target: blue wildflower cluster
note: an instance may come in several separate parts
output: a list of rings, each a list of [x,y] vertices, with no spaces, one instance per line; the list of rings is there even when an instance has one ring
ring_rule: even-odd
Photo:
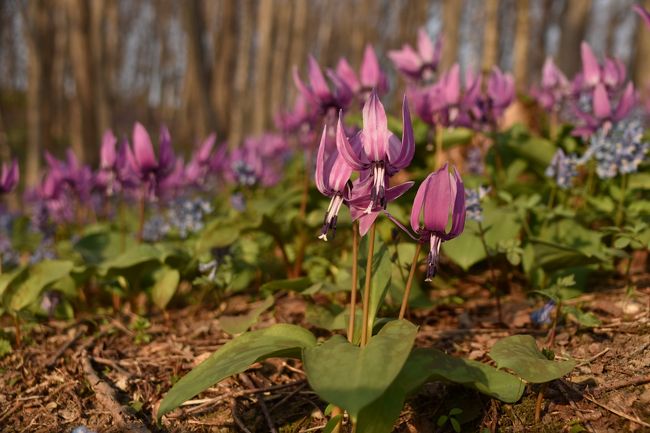
[[[573,154],[567,156],[562,149],[558,149],[552,159],[550,164],[545,171],[545,175],[550,178],[554,179],[558,187],[562,189],[569,189],[572,185],[572,181],[577,175],[577,166],[579,161],[575,155]]]
[[[481,206],[481,200],[486,196],[490,189],[489,187],[485,187],[481,186],[481,187],[473,189],[466,189],[466,217],[474,221],[479,222],[483,222],[483,216],[482,214],[483,210]]]
[[[172,204],[167,212],[169,224],[178,232],[179,237],[185,239],[190,234],[200,231],[204,226],[204,218],[213,211],[212,205],[207,200],[200,198],[189,199],[185,198],[178,198]]]
[[[57,257],[54,240],[52,237],[44,237],[36,249],[34,250],[29,259],[29,264],[35,264],[45,260],[51,260]]]
[[[650,142],[643,142],[643,128],[639,120],[625,120],[616,123],[609,128],[602,128],[592,136],[590,146],[583,158],[588,159],[593,157],[597,164],[596,172],[600,179],[609,179],[615,177],[619,174],[627,174],[637,172],[639,165],[643,162],[650,147]]]
[[[485,171],[485,166],[483,157],[483,153],[480,147],[474,146],[468,149],[467,153],[466,164],[467,172],[476,175],[483,175]]]
[[[252,167],[243,160],[237,160],[233,162],[232,167],[236,183],[243,186],[253,186],[258,183],[259,179],[257,174],[253,167]]]
[[[143,227],[142,237],[144,241],[150,242],[154,242],[159,241],[166,237],[171,230],[171,227],[167,221],[165,217],[159,214],[155,214],[155,215],[148,219],[145,223]]]

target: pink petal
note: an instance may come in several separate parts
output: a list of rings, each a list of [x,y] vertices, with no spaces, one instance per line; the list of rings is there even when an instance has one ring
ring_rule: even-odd
[[[454,168],[454,179],[452,179],[452,196],[455,196],[454,205],[452,212],[452,226],[445,240],[451,239],[461,234],[464,229],[466,213],[465,200],[465,194],[464,185],[460,176],[455,167]]]
[[[212,133],[204,140],[199,149],[197,155],[199,162],[206,163],[210,159],[210,155],[214,147],[215,142],[217,137],[215,133]]]
[[[345,135],[344,127],[343,126],[341,113],[339,113],[339,117],[336,134],[336,145],[339,152],[348,165],[354,170],[362,170],[367,168],[367,164],[361,159],[359,157],[353,148]]]
[[[381,161],[386,159],[388,148],[388,140],[387,117],[383,106],[379,100],[376,91],[373,90],[368,100],[365,104],[362,111],[363,123],[363,128],[362,133],[364,150],[366,154],[371,161]]]
[[[143,171],[154,169],[157,165],[152,143],[149,135],[143,125],[136,121],[133,132],[134,152],[135,160],[139,169]]]
[[[318,63],[313,56],[310,55],[308,61],[308,74],[310,83],[313,91],[318,97],[322,99],[326,99],[330,97],[331,93],[328,85]]]
[[[584,40],[581,44],[581,54],[583,70],[583,75],[585,84],[589,86],[593,86],[597,84],[600,79],[600,67],[597,60],[590,47]]]
[[[388,52],[388,56],[394,64],[397,69],[411,75],[416,75],[420,70],[422,66],[422,62],[418,54],[408,45],[404,45],[401,50],[393,50]]]
[[[440,233],[444,233],[449,219],[449,212],[451,205],[451,192],[450,179],[447,163],[442,168],[437,171],[429,178],[426,196],[424,199],[424,224],[427,230]]]
[[[361,86],[355,72],[348,62],[345,58],[341,58],[338,63],[336,69],[336,74],[349,88],[355,92],[359,90]]]
[[[444,76],[444,84],[443,89],[445,101],[450,105],[453,105],[458,103],[460,99],[460,70],[458,64],[454,64],[448,73]]]
[[[403,132],[400,153],[398,157],[392,163],[392,165],[399,169],[403,169],[411,163],[415,152],[415,145],[413,129],[406,94],[403,99],[402,116],[403,114]]]
[[[624,92],[620,99],[614,115],[614,120],[620,120],[627,116],[634,105],[635,101],[635,94],[634,87],[631,81],[626,87]]]
[[[608,118],[611,114],[611,108],[608,96],[605,88],[603,84],[599,83],[594,89],[593,98],[593,111],[596,117],[603,119]]]
[[[359,219],[359,232],[361,236],[365,236],[369,230],[375,222],[380,212],[378,211],[376,212],[372,212],[368,214],[363,214]]]
[[[176,159],[174,155],[173,148],[171,142],[171,136],[167,127],[163,125],[161,128],[160,138],[159,153],[159,167],[162,174],[165,175],[172,173],[176,168]]]
[[[379,88],[382,81],[383,74],[380,67],[376,54],[372,46],[368,44],[365,49],[363,59],[360,70],[360,80],[363,86],[367,88]]]
[[[420,185],[417,192],[412,206],[412,210],[410,220],[411,226],[414,231],[417,232],[420,230],[421,225],[421,219],[423,207],[423,202],[426,195],[429,181],[433,173],[430,173]]]
[[[417,45],[418,51],[424,63],[433,63],[435,55],[435,49],[433,44],[428,34],[424,28],[420,28],[418,31],[417,41]]]
[[[101,168],[106,169],[112,168],[115,164],[116,158],[116,147],[117,139],[113,133],[110,129],[105,131],[102,138],[102,142],[100,152],[100,164]]]
[[[633,9],[642,19],[647,27],[650,29],[650,12],[644,8],[639,4],[634,4]]]
[[[325,125],[321,138],[320,143],[317,154],[316,163],[315,177],[315,181],[317,188],[321,193],[325,195],[329,195],[329,190],[326,185],[324,176],[325,154],[327,127]]]

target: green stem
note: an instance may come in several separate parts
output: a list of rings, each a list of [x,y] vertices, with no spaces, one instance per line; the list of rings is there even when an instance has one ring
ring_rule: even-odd
[[[355,322],[356,314],[356,307],[358,287],[358,258],[359,240],[358,223],[354,222],[352,227],[353,233],[352,269],[352,283],[350,303],[350,314],[348,330],[348,341],[352,343],[354,339]]]
[[[435,129],[435,158],[434,165],[435,163],[434,169],[438,168],[442,165],[443,137],[443,128],[438,124]]]
[[[137,239],[138,243],[141,243],[143,239],[143,234],[145,221],[146,209],[146,184],[142,189],[142,196],[140,201],[139,216],[139,226],[137,235]]]
[[[400,320],[404,318],[406,312],[407,306],[412,284],[420,253],[422,244],[418,241],[416,248],[410,270],[404,293],[399,315]]]
[[[624,219],[624,212],[625,198],[627,187],[627,181],[628,177],[625,173],[621,178],[621,185],[620,196],[619,200],[618,207],[615,219],[615,225],[620,228]]]
[[[373,222],[370,232],[366,269],[365,282],[364,287],[362,313],[363,318],[361,334],[360,346],[363,347],[367,344],[371,330],[369,330],[369,312],[370,290],[372,275],[372,265],[374,253],[374,248],[376,229],[376,224]]]
[[[498,318],[498,323],[503,323],[501,303],[499,287],[498,286],[498,282],[490,253],[486,242],[485,235],[485,231],[483,227],[481,222],[478,222],[479,234],[480,239],[485,252],[491,279],[494,287],[494,292],[497,310]]]

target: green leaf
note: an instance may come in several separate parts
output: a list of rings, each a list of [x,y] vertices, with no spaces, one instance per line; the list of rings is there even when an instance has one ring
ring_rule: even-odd
[[[534,338],[528,335],[515,335],[497,341],[490,351],[489,355],[497,364],[498,368],[507,368],[511,370],[520,377],[530,383],[545,383],[562,377],[569,373],[575,366],[575,361],[552,361],[547,359],[538,348]]]
[[[244,332],[254,324],[256,323],[260,315],[274,304],[274,296],[267,296],[260,304],[255,307],[250,309],[246,314],[234,316],[222,316],[218,318],[221,326],[224,331],[232,335]]]
[[[359,415],[357,431],[361,431],[365,433],[392,433],[395,421],[399,416],[407,396],[429,381],[438,380],[455,383],[478,390],[483,393],[508,403],[514,403],[520,399],[525,387],[520,379],[510,374],[479,362],[453,357],[435,349],[427,349],[419,348],[412,351],[400,373],[383,395],[362,410]]]
[[[8,355],[12,353],[13,350],[9,341],[3,338],[0,338],[0,359],[1,359]]]
[[[131,236],[120,233],[105,231],[97,231],[86,235],[81,238],[74,244],[74,248],[83,258],[87,265],[96,265],[110,257],[115,257],[133,248],[135,244]]]
[[[391,285],[392,273],[392,264],[387,246],[383,242],[379,241],[375,245],[376,250],[373,256],[372,269],[372,275],[370,289],[368,325],[368,329],[372,330],[374,326],[377,315],[385,299],[387,292]],[[365,280],[365,272],[360,272],[363,276]],[[358,286],[363,288],[363,285]]]
[[[342,414],[333,417],[329,420],[322,431],[322,433],[332,433],[342,420],[343,416]]]
[[[640,173],[636,173],[629,175],[628,182],[628,187],[631,189],[650,189],[650,173],[642,172]]]
[[[17,311],[21,310],[33,302],[37,300],[42,291],[49,285],[68,275],[73,267],[73,263],[69,261],[55,260],[45,260],[31,267],[28,272],[27,278],[17,286],[9,303],[10,310]]]
[[[232,244],[240,238],[242,232],[260,226],[262,219],[260,214],[253,219],[246,217],[239,216],[236,218],[224,220],[223,218],[217,218],[210,222],[200,234],[196,243],[195,249],[197,254],[208,252],[213,248],[219,248],[226,247]]]
[[[8,287],[10,287],[12,283],[22,276],[27,269],[25,266],[21,266],[14,269],[9,272],[0,273],[0,298],[4,293]]]
[[[314,284],[312,280],[308,277],[300,277],[302,278],[288,279],[276,280],[268,282],[264,284],[260,287],[260,291],[265,292],[272,293],[276,292],[280,290],[284,290],[296,292],[301,292],[310,287]]]
[[[600,320],[594,314],[590,312],[586,312],[581,309],[574,306],[563,306],[563,311],[567,314],[569,314],[573,316],[580,326],[591,328],[599,326],[602,324]]]
[[[352,417],[356,418],[361,410],[382,395],[401,371],[408,357],[417,332],[417,327],[404,319],[388,323],[377,335],[371,338],[367,346],[361,348],[350,343],[340,335],[336,335],[321,345],[305,349],[303,356],[304,367],[311,387],[323,399],[348,411]]]
[[[283,324],[278,324],[268,328],[243,334],[228,342],[177,382],[165,396],[159,407],[157,414],[158,422],[164,414],[176,408],[185,401],[230,376],[246,370],[252,364],[273,357],[291,357],[300,358],[302,349],[314,346],[316,342],[315,337],[307,330],[295,325]]]
[[[154,273],[154,277],[156,281],[151,290],[152,299],[155,305],[162,309],[164,309],[171,299],[176,291],[180,280],[180,274],[178,270],[166,266],[164,266]]]
[[[305,315],[305,320],[316,327],[332,331],[346,329],[347,325],[347,319],[349,314],[348,310],[335,304],[328,307],[317,305],[307,304]],[[361,317],[358,313],[356,317]],[[357,314],[359,309],[357,308]]]
[[[615,248],[622,249],[626,248],[630,243],[632,239],[625,237],[620,237],[615,240],[614,245]]]
[[[533,246],[535,259],[534,264],[534,268],[541,268],[547,271],[552,271],[560,269],[575,267],[598,263],[600,259],[593,256],[589,256],[582,252],[574,248],[543,241],[535,240],[530,240]]]
[[[100,269],[100,273],[104,275],[112,270],[118,270],[134,267],[141,264],[160,260],[160,253],[154,246],[147,244],[140,244],[102,263]]]

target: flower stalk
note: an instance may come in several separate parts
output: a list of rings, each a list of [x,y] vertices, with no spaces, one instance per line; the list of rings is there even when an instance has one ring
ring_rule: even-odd
[[[373,223],[370,230],[368,252],[366,266],[366,272],[363,296],[362,315],[363,318],[361,334],[360,346],[363,347],[367,344],[371,330],[369,330],[369,312],[370,290],[372,275],[372,266],[374,253],[374,249],[376,230],[376,223]]]
[[[352,268],[352,283],[350,303],[350,315],[348,329],[348,341],[353,344],[355,327],[356,309],[358,286],[358,260],[359,238],[358,223],[354,222],[352,227],[353,235]]]
[[[416,249],[414,255],[407,281],[399,314],[399,320],[403,319],[405,316],[413,280],[419,257],[421,251],[422,243],[418,242],[416,245]]]

